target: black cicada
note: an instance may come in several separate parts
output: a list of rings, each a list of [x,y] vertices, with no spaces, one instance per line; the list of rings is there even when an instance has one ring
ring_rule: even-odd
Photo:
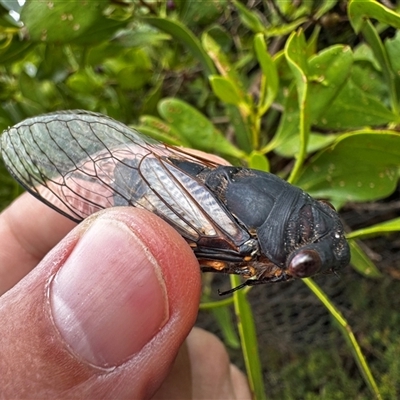
[[[245,168],[219,165],[188,153],[181,149],[159,143],[106,116],[84,111],[64,111],[28,119],[7,130],[1,137],[1,153],[6,165],[14,177],[33,195],[67,217],[77,222],[104,208],[118,206],[132,206],[145,209],[161,217],[180,233],[193,249],[203,271],[221,272],[240,275],[247,279],[240,287],[313,276],[318,273],[332,272],[348,264],[350,253],[338,215],[328,203],[316,200],[300,189],[291,185],[272,174]]]

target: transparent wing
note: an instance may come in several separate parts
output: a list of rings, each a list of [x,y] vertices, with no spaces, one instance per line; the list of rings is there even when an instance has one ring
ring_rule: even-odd
[[[143,208],[157,214],[172,225],[186,238],[195,241],[203,237],[214,237],[227,236],[235,243],[241,243],[247,236],[206,187],[192,176],[179,169],[171,160],[182,159],[207,167],[211,165],[197,157],[189,155],[178,149],[167,147],[143,135],[108,117],[98,114],[79,110],[54,113],[28,119],[5,131],[1,138],[1,153],[6,165],[12,174],[24,187],[41,200],[63,214],[78,222],[95,212],[108,207],[127,205]]]

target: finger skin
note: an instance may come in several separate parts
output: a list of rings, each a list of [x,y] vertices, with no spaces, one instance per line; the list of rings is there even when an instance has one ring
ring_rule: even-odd
[[[18,198],[6,209],[0,215],[0,295],[4,293],[13,286],[38,264],[48,251],[58,243],[76,224],[39,201],[28,193],[25,193]]]
[[[170,316],[168,321],[149,343],[125,363],[109,370],[92,366],[79,359],[71,352],[55,327],[51,317],[48,294],[49,282],[56,272],[62,266],[83,233],[91,223],[92,217],[76,228],[51,251],[35,269],[0,298],[0,385],[3,398],[57,398],[150,398],[165,378],[181,345],[192,327],[196,318],[200,295],[201,282],[198,263],[190,248],[179,234],[159,218],[147,212],[129,207],[104,211],[113,218],[123,221],[138,235],[161,266],[169,300]]]
[[[169,375],[152,399],[155,400],[162,400],[182,398],[183,399],[234,399],[249,400],[252,398],[245,375],[236,367],[231,364],[225,347],[221,341],[214,335],[200,328],[194,327],[188,337],[184,346],[182,346]]]

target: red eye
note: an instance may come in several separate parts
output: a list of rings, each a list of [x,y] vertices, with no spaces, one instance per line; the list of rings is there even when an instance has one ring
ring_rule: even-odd
[[[299,278],[304,278],[312,276],[316,274],[320,270],[322,263],[319,254],[314,250],[304,250],[295,256],[291,261],[289,265],[288,271],[291,276]]]

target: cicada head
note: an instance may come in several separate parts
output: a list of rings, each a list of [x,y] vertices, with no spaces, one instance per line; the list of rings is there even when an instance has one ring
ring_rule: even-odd
[[[312,276],[318,273],[334,272],[346,266],[350,260],[350,251],[349,246],[345,237],[343,226],[337,213],[329,203],[322,201],[318,201],[304,206],[300,213],[299,226],[302,243],[289,256],[286,261],[286,270],[289,275],[298,278],[303,278]]]

